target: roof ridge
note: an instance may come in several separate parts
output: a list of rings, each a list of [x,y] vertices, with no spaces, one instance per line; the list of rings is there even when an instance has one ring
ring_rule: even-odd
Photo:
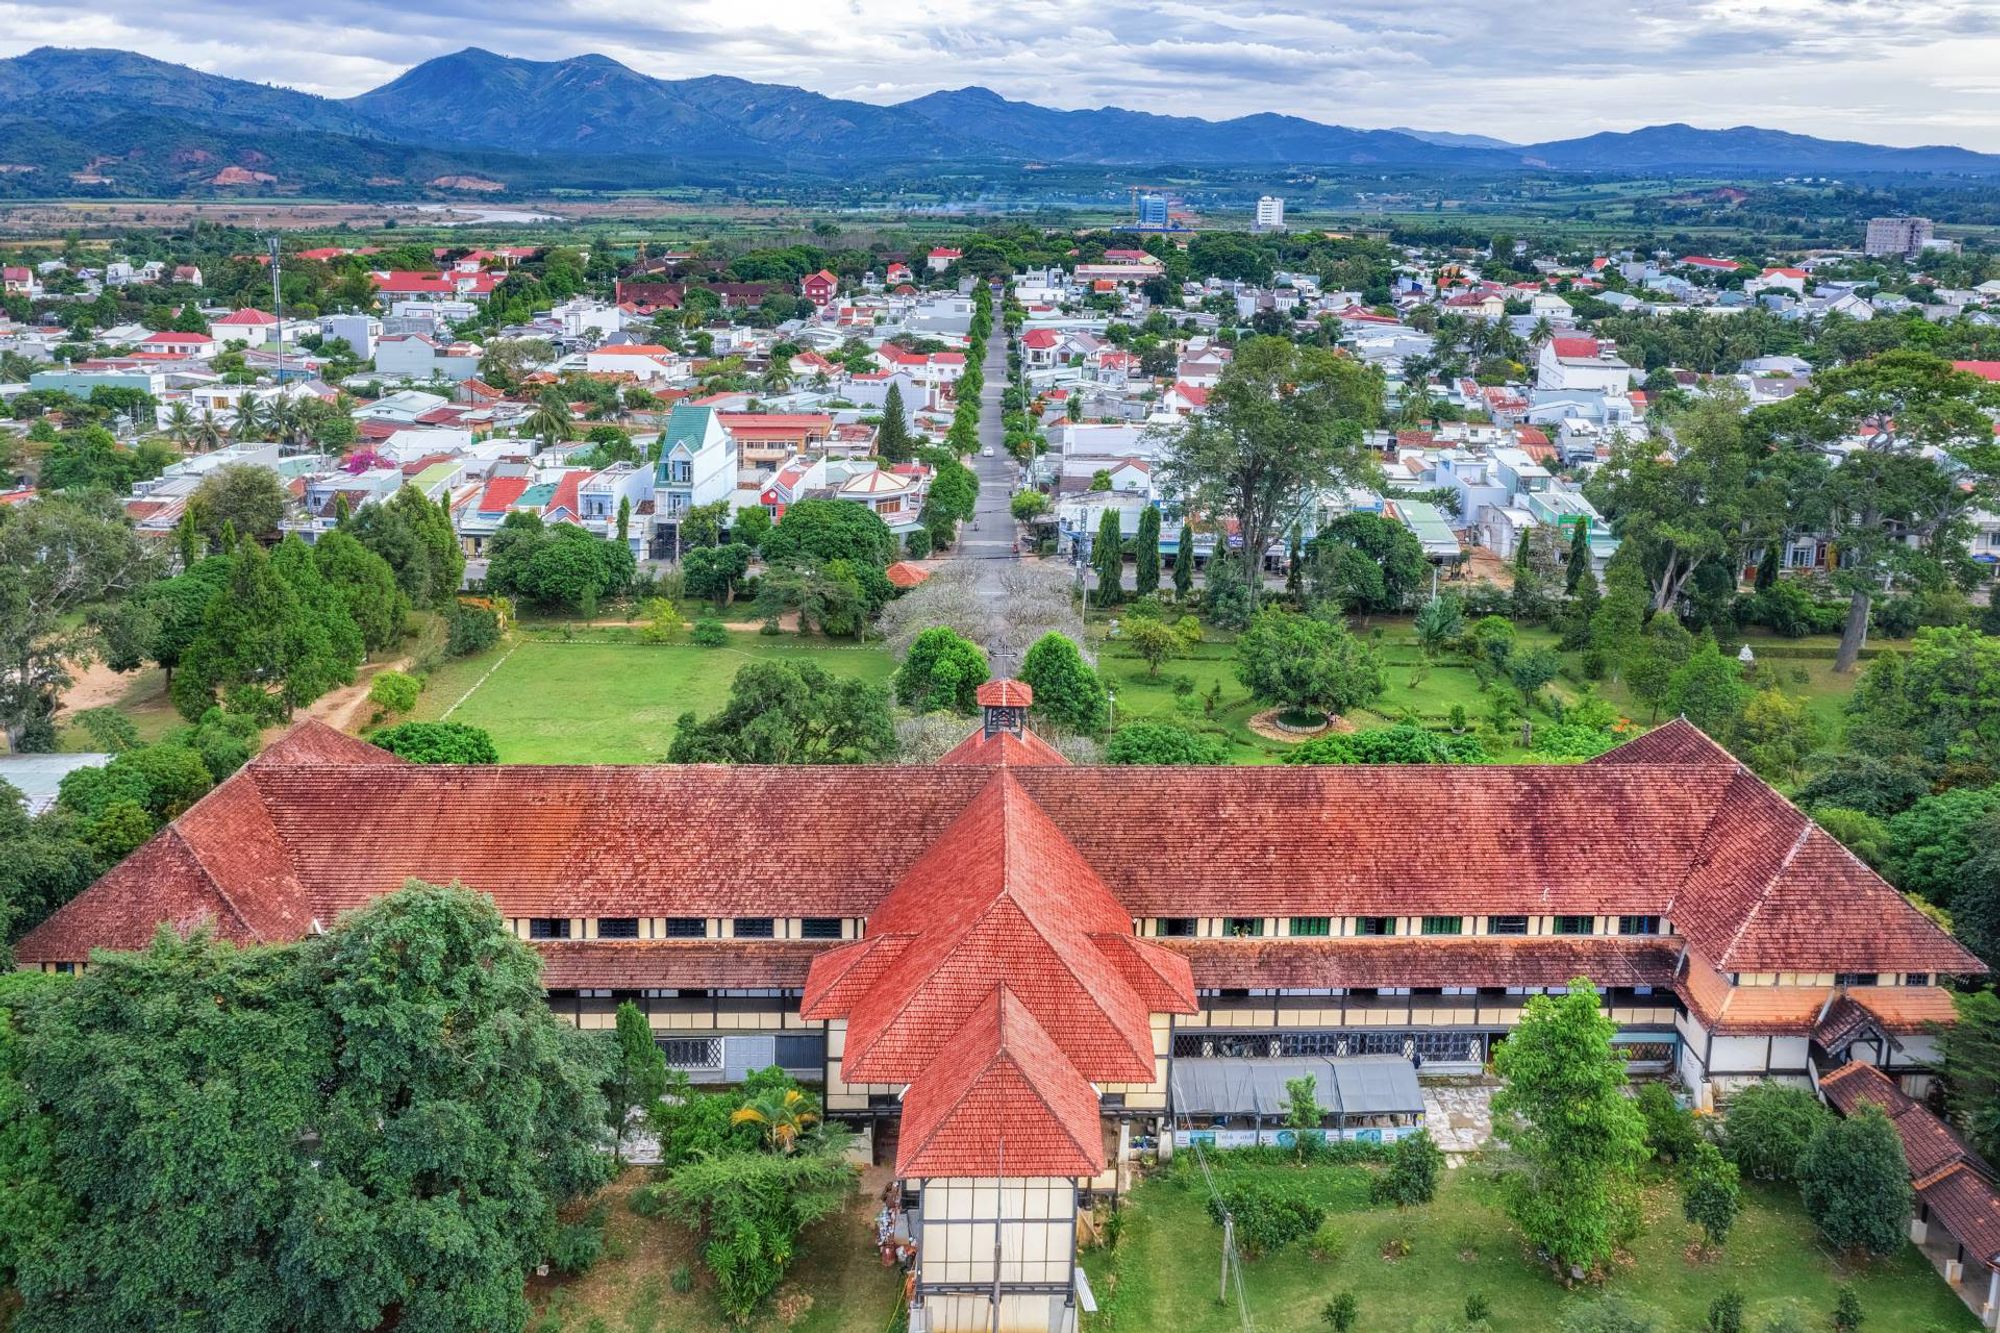
[[[179,825],[186,812],[182,813],[161,832],[168,836],[184,851],[195,866],[199,869],[208,888],[228,909],[247,934],[254,938],[263,939],[262,932],[252,927],[242,910],[222,884],[194,843],[181,832]]]
[[[1742,938],[1767,905],[1770,893],[1777,881],[1789,868],[1809,839],[1815,827],[1809,818],[1804,818],[1804,825],[1779,863],[1762,882],[1756,898],[1716,960],[1717,964],[1725,964]]]
[[[987,1069],[1003,1058],[1017,1073],[1051,1120],[1063,1129],[1064,1136],[1077,1151],[1088,1160],[1090,1156],[1090,1146],[1079,1140],[1069,1127],[1060,1111],[1053,1105],[1035,1077],[1008,1046],[1006,1032],[1007,1001],[1011,998],[1028,1022],[1070,1073],[1095,1091],[1095,1086],[1077,1067],[1051,1035],[1034,1020],[1032,1013],[1003,980],[996,984],[998,1037],[994,1056]]]

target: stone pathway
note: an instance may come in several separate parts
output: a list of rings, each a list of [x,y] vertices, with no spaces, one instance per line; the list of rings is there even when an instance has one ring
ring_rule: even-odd
[[[1495,1088],[1487,1085],[1435,1083],[1424,1083],[1423,1088],[1427,1126],[1451,1167],[1462,1166],[1467,1156],[1484,1148],[1493,1135],[1490,1100]]]

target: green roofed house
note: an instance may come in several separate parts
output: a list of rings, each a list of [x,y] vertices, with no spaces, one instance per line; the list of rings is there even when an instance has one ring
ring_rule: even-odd
[[[679,516],[689,508],[727,499],[737,487],[739,460],[737,445],[712,408],[683,403],[675,404],[662,431],[655,477],[655,520],[652,556],[658,559],[671,559],[678,548]]]
[[[1435,563],[1456,562],[1462,558],[1462,548],[1457,536],[1449,522],[1435,506],[1426,502],[1400,497],[1384,503],[1385,516],[1401,523],[1417,537],[1427,558]]]

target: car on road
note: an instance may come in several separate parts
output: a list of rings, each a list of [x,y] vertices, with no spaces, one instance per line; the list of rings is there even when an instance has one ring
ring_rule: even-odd
[[[981,456],[985,458],[990,458],[994,457],[994,449],[990,445],[981,450]]]

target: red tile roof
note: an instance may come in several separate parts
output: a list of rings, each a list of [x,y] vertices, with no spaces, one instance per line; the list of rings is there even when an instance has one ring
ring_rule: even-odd
[[[906,589],[915,587],[926,581],[930,576],[929,571],[908,561],[898,561],[886,567],[885,576],[893,586]]]
[[[975,696],[977,704],[982,707],[1033,707],[1033,688],[1023,681],[1010,678],[1000,678],[986,681],[977,688]]]
[[[530,479],[524,476],[496,477],[486,484],[477,503],[477,513],[493,513],[503,511],[511,506],[529,489]]]
[[[450,767],[285,761],[318,741],[282,741],[159,836],[180,846],[147,854],[195,858],[194,887],[128,860],[19,945],[23,960],[78,961],[91,946],[141,947],[156,921],[181,919],[193,893],[232,897],[231,912],[264,939],[298,938],[310,916],[324,921],[412,878],[465,882],[493,895],[508,916],[865,915],[888,901],[928,847],[956,868],[972,858],[948,842],[998,768],[1021,799],[984,819],[1036,841],[1053,838],[1072,871],[1103,890],[1119,921],[1148,916],[1553,913],[1667,915],[1700,955],[1720,970],[1980,972],[1979,963],[1783,799],[1683,724],[1671,724],[1597,762],[1576,766],[1255,767],[1148,771],[1067,766],[1039,737],[976,737],[945,763],[923,768]],[[814,809],[815,837],[771,843],[754,859],[734,855],[731,830],[744,809]],[[882,819],[879,794],[896,791],[896,819]],[[1435,835],[1438,810],[1453,812],[1450,836]],[[216,858],[232,859],[243,875],[214,872]],[[1009,865],[986,840],[995,875]],[[268,891],[278,902],[264,911],[251,902]]]
[[[1951,363],[1955,370],[1972,374],[1989,381],[2000,383],[2000,361],[1990,360],[1962,360]]]
[[[1026,766],[1067,764],[1067,758],[1031,730],[1019,735],[1003,730],[988,736],[983,729],[975,732],[943,755],[937,762],[942,765]]]
[[[902,1179],[953,1177],[1090,1177],[1103,1170],[1105,1159],[1097,1093],[1008,984],[1000,984],[973,1010],[958,1035],[907,1089],[903,1102],[896,1173]]]
[[[1457,986],[1477,977],[1477,984],[1497,986],[1560,986],[1581,975],[1599,985],[1613,987],[1650,986],[1665,988],[1672,984],[1680,945],[1670,937],[1467,936],[1451,937],[1354,937],[1334,939],[1159,939],[1157,944],[1188,961],[1196,987],[1289,990],[1394,986]]]
[[[813,960],[837,945],[815,941],[759,941],[755,942],[662,940],[536,942],[544,958],[543,984],[550,989],[798,989],[803,987]]]
[[[1131,919],[1065,837],[1022,791],[1011,769],[988,776],[981,790],[869,916],[870,938],[902,937],[893,968],[846,1002],[817,984],[818,969],[840,967],[830,958],[819,961],[800,1014],[808,1019],[847,1017],[845,1075],[851,1081],[901,1082],[914,1079],[955,1035],[1003,976],[1086,1078],[1150,1082],[1154,1075],[1148,1005],[1112,958],[1090,938],[1094,933],[1129,935]],[[1191,990],[1175,1009],[1193,1013]]]
[[[2000,1267],[2000,1196],[1989,1181],[1964,1164],[1953,1164],[1916,1182],[1916,1195],[1946,1229],[1987,1267]]]

